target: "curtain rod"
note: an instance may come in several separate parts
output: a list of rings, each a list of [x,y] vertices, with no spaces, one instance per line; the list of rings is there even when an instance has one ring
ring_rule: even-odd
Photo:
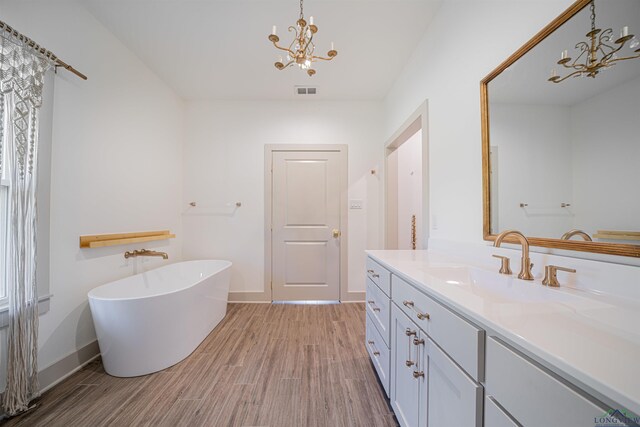
[[[44,48],[38,44],[30,38],[22,34],[4,22],[0,20],[0,29],[5,31],[9,33],[18,38],[18,39],[48,58],[55,61],[55,67],[61,67],[68,71],[69,71],[84,80],[87,80],[87,76],[77,70],[70,65],[66,63],[60,59],[52,52]]]

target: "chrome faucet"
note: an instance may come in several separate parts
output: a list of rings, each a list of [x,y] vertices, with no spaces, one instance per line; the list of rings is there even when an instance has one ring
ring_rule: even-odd
[[[168,260],[168,254],[164,252],[153,251],[145,249],[140,249],[142,250],[126,251],[124,255],[125,259],[138,257],[139,256],[156,256],[161,257],[166,260],[167,258]]]
[[[592,238],[585,232],[581,230],[577,229],[574,229],[567,232],[562,235],[561,240],[570,240],[572,236],[576,236],[576,235],[581,237],[586,241],[592,241]]]
[[[532,265],[529,256],[529,243],[526,237],[520,232],[516,230],[508,230],[499,234],[494,242],[494,247],[499,247],[504,239],[508,236],[514,236],[518,240],[522,247],[521,268],[517,278],[524,280],[533,280],[534,278],[531,269]]]

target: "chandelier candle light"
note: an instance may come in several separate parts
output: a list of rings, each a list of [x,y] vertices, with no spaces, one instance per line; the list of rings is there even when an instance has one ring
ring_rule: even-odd
[[[591,1],[590,9],[591,13],[591,31],[586,34],[589,41],[583,41],[576,44],[575,48],[581,51],[575,60],[568,56],[568,51],[564,50],[561,55],[561,59],[556,63],[568,69],[573,71],[569,74],[563,77],[558,75],[556,69],[552,69],[551,76],[548,81],[555,83],[561,82],[572,76],[577,77],[582,76],[594,78],[602,71],[611,67],[616,63],[624,60],[640,58],[640,42],[633,34],[629,34],[629,30],[626,25],[621,29],[620,37],[614,41],[613,32],[611,28],[603,30],[596,28],[595,21],[595,2]],[[624,57],[617,57],[617,53],[625,46],[628,41],[630,49],[635,49],[634,54]],[[598,58],[599,53],[602,57]]]
[[[337,52],[334,48],[334,43],[331,41],[331,48],[327,53],[327,57],[318,56],[314,55],[315,45],[313,42],[313,38],[318,29],[314,22],[313,15],[309,19],[309,23],[304,19],[303,10],[303,0],[300,0],[300,15],[295,26],[288,26],[288,32],[295,32],[295,36],[289,47],[285,48],[278,45],[279,39],[276,33],[276,26],[274,25],[271,33],[268,38],[274,45],[278,49],[286,52],[286,62],[285,64],[282,57],[274,64],[277,69],[282,70],[296,64],[302,69],[306,70],[309,76],[313,76],[316,72],[312,67],[313,63],[319,60],[329,61],[337,56]]]

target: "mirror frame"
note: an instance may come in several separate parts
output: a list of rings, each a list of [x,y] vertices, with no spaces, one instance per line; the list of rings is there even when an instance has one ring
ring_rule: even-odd
[[[482,147],[483,203],[483,230],[484,240],[495,241],[497,235],[491,234],[490,180],[489,175],[490,167],[489,160],[490,140],[489,101],[488,84],[495,78],[545,39],[552,33],[583,9],[590,4],[591,0],[578,0],[559,16],[551,22],[483,79],[480,84],[481,88],[481,113]],[[559,249],[634,257],[640,257],[640,245],[613,243],[576,241],[547,238],[532,237],[526,236],[531,246],[536,246]],[[505,242],[518,243],[515,239],[506,238]]]

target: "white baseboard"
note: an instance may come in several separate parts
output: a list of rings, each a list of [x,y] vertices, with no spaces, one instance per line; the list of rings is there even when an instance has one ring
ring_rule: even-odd
[[[364,302],[366,299],[366,292],[362,291],[360,292],[348,292],[347,297],[347,299],[340,301],[343,303],[355,303]]]
[[[229,292],[228,299],[228,303],[272,303],[271,299],[267,293],[261,292]],[[348,292],[347,298],[341,301],[342,303],[360,302],[364,302],[366,298],[366,292]]]
[[[44,392],[48,390],[81,369],[100,355],[100,352],[97,340],[94,341],[73,352],[43,369],[39,372],[38,377],[40,385],[40,393]]]
[[[271,303],[271,298],[266,293],[262,292],[229,292],[228,297],[228,302],[233,303]]]

